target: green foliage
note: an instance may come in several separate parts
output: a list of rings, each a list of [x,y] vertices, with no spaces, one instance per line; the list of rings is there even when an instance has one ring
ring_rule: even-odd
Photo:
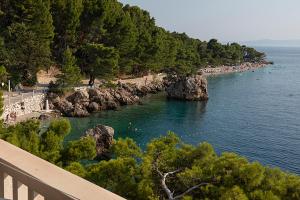
[[[80,139],[80,140],[69,142],[66,146],[64,143],[65,138],[69,133],[71,128],[70,123],[67,119],[56,119],[52,120],[49,126],[46,131],[41,134],[41,130],[39,121],[35,120],[31,120],[11,126],[7,128],[2,128],[0,125],[0,138],[5,140],[15,145],[46,160],[50,162],[67,168],[75,172],[75,168],[79,166],[79,165],[75,163],[84,160],[92,160],[96,155],[96,145],[94,139],[89,137]],[[76,173],[77,175],[84,176],[84,170],[79,167]]]
[[[233,188],[225,190],[224,194],[221,196],[220,200],[248,200],[247,196],[245,194],[242,189],[237,186],[234,186]]]
[[[82,65],[84,66],[83,70],[90,76],[90,85],[93,85],[94,81],[96,77],[108,79],[115,75],[118,69],[118,55],[117,51],[113,48],[109,47],[105,47],[104,45],[100,44],[87,44],[82,47],[82,49],[80,55],[82,61]]]
[[[63,61],[63,54],[67,49],[68,47],[75,48],[77,47],[76,43],[78,39],[78,29],[80,25],[80,18],[83,11],[83,0],[52,0],[51,7],[52,14],[53,18],[53,24],[55,27],[55,34],[54,43],[53,47],[54,53],[58,61]]]
[[[5,1],[0,4],[0,65],[6,65],[8,72],[12,75],[14,82],[21,82],[33,85],[36,81],[36,72],[42,68],[46,68],[54,63],[61,67],[66,65],[64,74],[72,74],[72,81],[64,80],[71,85],[79,79],[79,71],[73,62],[66,63],[66,51],[71,48],[78,61],[81,71],[90,77],[91,86],[96,78],[111,78],[119,75],[128,74],[143,75],[150,71],[157,72],[171,70],[181,74],[188,74],[195,73],[199,68],[207,66],[234,65],[244,62],[258,62],[266,58],[264,54],[253,49],[235,43],[222,45],[215,38],[207,42],[194,39],[183,33],[171,33],[155,24],[155,20],[150,13],[135,6],[123,5],[116,0],[27,0],[21,1],[15,0]],[[67,79],[67,75],[60,78]]]
[[[40,57],[40,54],[43,50],[39,43],[36,39],[36,35],[24,24],[19,23],[15,23],[8,28],[7,47],[11,55],[10,58],[10,62],[13,64],[9,67],[15,80],[24,82],[24,83],[32,85],[36,80],[35,74],[40,67],[44,62],[44,57]]]
[[[83,166],[78,162],[73,162],[71,163],[64,169],[74,174],[83,178],[85,178],[86,174],[86,170],[85,170],[84,166]]]
[[[166,185],[173,192],[174,198],[178,195],[184,199],[207,199],[242,200],[253,199],[258,200],[267,199],[299,199],[300,190],[299,192],[300,177],[286,173],[276,169],[272,169],[264,167],[256,162],[251,163],[247,159],[232,153],[224,153],[218,157],[211,145],[207,143],[203,143],[197,146],[193,146],[185,144],[173,133],[169,133],[168,135],[151,141],[147,146],[146,152],[142,152],[131,139],[122,139],[116,142],[113,148],[114,154],[117,158],[107,161],[102,161],[96,164],[87,167],[87,174],[86,178],[99,185],[128,199],[168,199],[166,193],[161,184],[162,178],[159,173],[175,172],[166,177]],[[187,193],[185,193],[188,189],[198,185],[202,184]]]
[[[58,135],[61,138],[63,138],[69,134],[71,130],[71,126],[69,120],[64,118],[62,119],[56,119],[51,122],[49,127],[48,130],[51,131],[55,132],[57,136]]]
[[[110,80],[107,81],[100,85],[102,86],[99,87],[104,88],[109,88],[116,89],[118,86],[119,85],[115,83]]]
[[[17,125],[9,127],[3,134],[1,138],[23,149],[36,155],[39,155],[39,147],[40,143],[39,136],[39,122],[35,120],[30,120],[30,121],[17,124]]]
[[[99,162],[99,164],[93,165],[87,168],[88,173],[87,174],[87,178],[92,181],[101,186],[111,191],[117,191],[124,196],[129,197],[133,197],[131,198],[137,197],[137,188],[138,186],[135,178],[139,174],[137,170],[137,165],[136,161],[132,158],[120,158],[116,160],[104,161]]]
[[[30,0],[26,0],[22,2],[13,1],[9,4],[5,5],[10,11],[3,17],[5,22],[7,22],[4,36],[5,48],[8,52],[9,56],[9,71],[14,72],[18,71],[17,81],[21,81],[26,84],[33,85],[36,81],[36,73],[39,69],[47,67],[52,63],[51,58],[51,51],[50,47],[54,34],[53,32],[54,28],[52,24],[52,17],[50,11],[50,6],[49,2],[41,0],[32,1]]]
[[[1,38],[1,33],[0,34],[0,66],[3,65],[8,65],[9,63],[9,55],[7,50],[5,46],[4,38],[2,36]],[[0,31],[1,32],[1,28]]]
[[[0,84],[5,83],[7,82],[8,72],[7,72],[5,67],[2,65],[0,65]],[[1,88],[2,86],[3,85],[0,86]]]
[[[81,82],[81,73],[80,69],[76,64],[76,59],[69,48],[67,48],[64,53],[63,64],[61,69],[61,73],[58,77],[57,84],[60,86],[58,87],[67,88],[71,88],[77,85]]]
[[[62,137],[61,137],[55,132],[51,130],[49,130],[43,134],[41,138],[41,148],[42,155],[41,153],[42,158],[52,163],[55,163],[59,161],[61,157],[61,152],[63,149],[62,142]]]
[[[132,139],[127,138],[125,139],[119,139],[115,144],[113,147],[113,151],[116,157],[120,158],[123,157],[129,157],[136,158],[140,157],[142,153],[141,150]]]
[[[83,138],[79,140],[70,142],[64,146],[62,141],[71,129],[67,120],[56,120],[52,122],[47,130],[40,136],[40,130],[38,121],[31,121],[0,129],[0,138],[5,140],[68,170],[128,199],[152,200],[156,199],[202,199],[245,200],[249,199],[258,200],[298,200],[300,196],[300,177],[280,170],[265,167],[256,162],[250,162],[246,159],[233,153],[224,153],[218,156],[211,145],[207,143],[202,143],[197,146],[186,145],[175,134],[170,132],[165,136],[152,140],[147,146],[146,150],[142,151],[132,139],[121,139],[115,142],[112,149],[114,158],[107,161],[103,161],[93,164],[83,161],[92,159],[96,156],[95,141],[91,138]],[[167,196],[167,190],[172,191],[173,198]],[[164,182],[162,176],[166,177]]]
[[[52,120],[46,132],[43,133],[40,138],[41,142],[40,151],[41,149],[41,157],[46,160],[53,163],[57,163],[61,161],[62,155],[63,149],[64,151],[63,143],[64,139],[70,132],[71,131],[71,127],[70,122],[66,119],[54,119],[56,120]]]
[[[254,62],[258,62],[265,58],[265,54],[257,51],[253,48],[243,47],[244,55],[244,59],[245,61]]]
[[[96,156],[96,147],[95,149],[96,144],[95,140],[91,137],[85,137],[78,140],[69,142],[64,151],[64,158],[63,160],[68,162],[72,162],[80,160],[93,160]]]

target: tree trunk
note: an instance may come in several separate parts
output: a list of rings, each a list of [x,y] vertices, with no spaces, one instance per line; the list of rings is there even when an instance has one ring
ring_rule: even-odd
[[[93,86],[95,82],[95,76],[91,74],[90,75],[89,86]]]

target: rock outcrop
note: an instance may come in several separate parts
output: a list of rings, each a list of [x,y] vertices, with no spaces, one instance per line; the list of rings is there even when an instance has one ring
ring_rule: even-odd
[[[84,136],[85,137],[93,137],[96,142],[96,146],[97,158],[100,159],[108,159],[110,156],[110,149],[113,144],[114,130],[112,127],[101,125],[97,125],[95,128],[87,130]]]
[[[118,83],[115,87],[107,88],[86,88],[80,91],[76,91],[69,95],[61,97],[53,93],[49,93],[47,97],[49,100],[49,105],[50,109],[59,111],[59,112],[68,117],[84,117],[88,116],[93,112],[98,112],[104,110],[116,110],[121,106],[141,103],[140,99],[148,94],[154,94],[166,90],[168,97],[178,99],[200,101],[208,99],[207,84],[205,77],[199,75],[189,76],[180,76],[174,75],[168,77],[166,80],[153,82],[139,86],[135,84],[125,83]]]
[[[163,82],[155,83],[154,82],[143,86],[139,86],[132,84],[118,83],[115,88],[103,88],[87,89],[80,91],[76,91],[70,95],[63,97],[61,97],[53,93],[49,93],[47,97],[49,100],[49,105],[50,109],[57,110],[65,116],[70,117],[87,117],[90,113],[105,110],[115,110],[122,106],[135,104],[140,102],[140,98],[150,93],[157,93],[165,89]]]
[[[173,75],[168,77],[167,76],[166,83],[167,87],[166,88],[167,96],[170,98],[193,101],[203,101],[208,100],[208,98],[207,81],[205,77],[200,75],[184,76]]]

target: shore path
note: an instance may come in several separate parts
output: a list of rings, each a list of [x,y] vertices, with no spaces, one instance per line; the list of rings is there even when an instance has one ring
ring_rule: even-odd
[[[145,76],[137,78],[127,79],[121,79],[114,81],[114,83],[118,83],[118,82],[122,83],[135,84],[138,86],[143,86],[156,81],[161,82],[166,75],[167,74],[160,73],[158,74],[152,74]]]

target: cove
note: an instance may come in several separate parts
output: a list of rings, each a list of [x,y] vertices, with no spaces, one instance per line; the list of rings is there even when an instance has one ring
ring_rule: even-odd
[[[266,52],[269,60],[275,61],[275,65],[249,72],[221,75],[208,78],[210,99],[206,102],[194,102],[167,100],[164,93],[149,96],[143,99],[143,105],[136,105],[124,107],[117,111],[106,111],[95,114],[87,118],[70,118],[72,126],[72,131],[67,140],[77,139],[88,129],[98,124],[103,124],[114,127],[116,133],[115,138],[124,137],[133,138],[141,147],[145,148],[146,143],[152,139],[165,134],[169,131],[174,131],[187,143],[196,145],[201,142],[206,141],[212,144],[218,153],[226,151],[234,152],[244,156],[253,161],[258,161],[265,165],[282,168],[284,170],[300,174],[300,48],[277,48],[273,47],[257,49]]]

